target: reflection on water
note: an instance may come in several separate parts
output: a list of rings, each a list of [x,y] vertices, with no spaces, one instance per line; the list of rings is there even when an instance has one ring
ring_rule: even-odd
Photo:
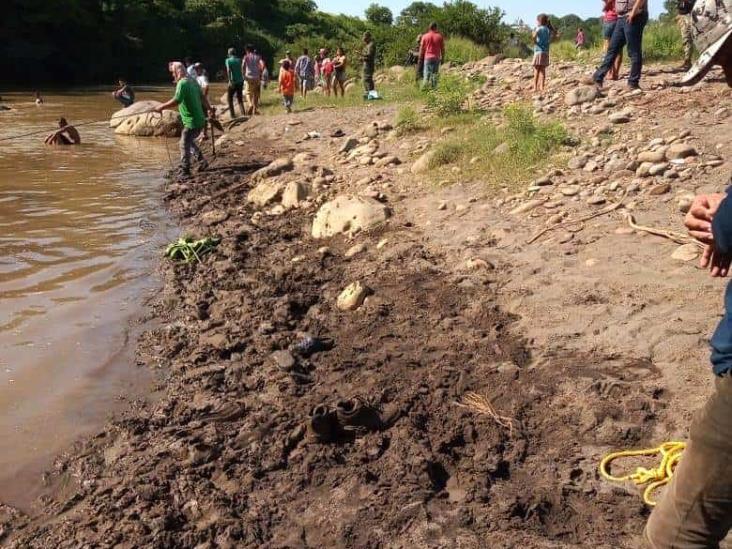
[[[159,201],[163,173],[175,159],[175,140],[138,139],[116,136],[106,124],[84,124],[88,121],[107,119],[119,107],[106,92],[84,91],[45,96],[46,104],[36,108],[29,94],[3,94],[3,100],[15,110],[0,112],[0,138],[53,128],[61,115],[78,127],[83,145],[76,147],[51,147],[43,145],[44,134],[0,142],[0,372],[0,500],[24,505],[37,486],[38,474],[51,455],[104,422],[119,396],[133,393],[143,375],[126,355],[127,324],[139,309],[143,294],[155,284],[151,276],[152,260],[173,232],[166,228]],[[139,90],[140,99],[167,99],[170,88]]]

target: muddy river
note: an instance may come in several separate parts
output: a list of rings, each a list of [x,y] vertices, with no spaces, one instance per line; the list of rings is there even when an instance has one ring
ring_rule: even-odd
[[[46,94],[44,106],[36,107],[29,94],[3,93],[3,102],[15,110],[0,112],[0,139],[54,127],[59,115],[78,125],[83,145],[76,147],[50,147],[43,144],[44,134],[0,141],[0,501],[24,507],[42,489],[41,474],[56,455],[79,437],[94,431],[131,399],[146,395],[150,386],[150,373],[133,365],[135,324],[146,298],[156,291],[155,260],[167,240],[177,234],[160,209],[162,177],[178,154],[176,140],[137,139],[115,136],[106,123],[84,124],[108,117],[119,107],[107,91],[86,91]],[[163,99],[172,91],[168,88],[138,90],[138,99]]]

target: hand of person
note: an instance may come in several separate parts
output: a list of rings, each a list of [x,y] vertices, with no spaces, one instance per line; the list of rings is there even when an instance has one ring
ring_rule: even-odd
[[[732,256],[726,256],[718,252],[713,245],[707,244],[703,250],[700,265],[702,269],[709,269],[711,276],[723,278],[728,276],[731,262],[732,264]]]
[[[712,227],[711,222],[725,196],[724,194],[712,194],[710,195],[698,195],[694,200],[685,218],[685,223],[690,235],[701,242],[708,244],[712,244]]]
[[[162,113],[164,109],[163,108],[163,104],[157,106],[152,110],[157,113]]]
[[[635,11],[632,11],[628,14],[627,19],[628,23],[632,23],[636,15]]]

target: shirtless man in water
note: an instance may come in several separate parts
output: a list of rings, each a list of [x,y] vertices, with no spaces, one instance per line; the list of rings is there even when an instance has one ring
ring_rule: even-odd
[[[81,143],[80,133],[73,126],[69,125],[65,118],[61,117],[58,122],[59,129],[49,135],[45,140],[45,144],[52,145],[77,145]]]

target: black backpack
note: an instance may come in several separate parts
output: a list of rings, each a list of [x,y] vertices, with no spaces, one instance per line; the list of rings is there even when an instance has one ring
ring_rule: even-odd
[[[690,14],[693,9],[696,0],[677,0],[677,10],[680,15],[686,15]]]

